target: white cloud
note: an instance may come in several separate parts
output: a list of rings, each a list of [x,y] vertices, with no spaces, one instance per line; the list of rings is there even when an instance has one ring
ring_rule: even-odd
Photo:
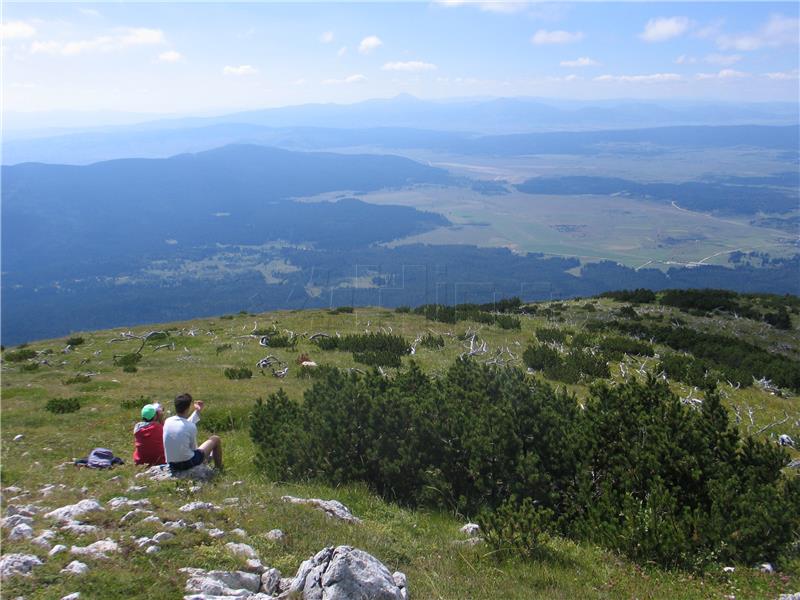
[[[100,12],[98,10],[80,7],[76,9],[82,14],[86,16],[93,17],[98,17],[102,16]]]
[[[225,66],[223,70],[223,75],[244,76],[255,75],[259,71],[251,65],[240,65],[238,66]]]
[[[699,73],[694,76],[698,80],[718,79],[722,80],[731,79],[739,79],[749,77],[749,73],[738,71],[731,69],[723,69],[716,73]]]
[[[564,44],[576,42],[582,40],[585,35],[581,32],[571,32],[560,30],[553,30],[551,31],[540,29],[532,36],[531,41],[534,45],[557,44]]]
[[[363,54],[367,54],[371,52],[379,47],[383,45],[383,43],[380,38],[374,35],[372,35],[365,38],[360,42],[359,47],[359,52]]]
[[[775,72],[765,73],[764,76],[772,80],[780,81],[797,80],[800,75],[797,69],[793,71],[779,72]]]
[[[115,35],[104,35],[89,39],[64,42],[52,41],[33,42],[31,46],[31,53],[60,54],[66,56],[72,56],[95,51],[107,52],[134,46],[161,45],[166,41],[163,31],[155,29],[141,28],[123,28],[116,30]]]
[[[574,60],[565,60],[560,62],[560,66],[564,67],[573,68],[584,67],[599,66],[600,64],[599,62],[589,57],[581,57]]]
[[[347,52],[347,48],[346,46],[342,46],[337,52],[337,56],[340,57],[344,56]]]
[[[169,50],[159,54],[158,59],[161,62],[173,63],[178,62],[184,58],[179,52],[173,50]]]
[[[688,64],[694,64],[697,62],[697,58],[685,55],[679,55],[674,61],[675,64],[681,64],[679,65]]]
[[[35,35],[36,31],[35,27],[23,21],[11,21],[9,22],[0,24],[0,39],[4,40],[19,39],[24,39],[29,38]]]
[[[523,1],[511,2],[501,1],[485,1],[478,3],[480,10],[487,12],[491,12],[503,14],[514,14],[527,10],[529,2]]]
[[[742,56],[737,54],[730,55],[722,54],[709,54],[702,59],[707,63],[719,65],[724,66],[729,66],[734,64],[738,62],[742,59]]]
[[[788,17],[778,14],[773,14],[756,32],[731,35],[720,34],[715,40],[720,49],[725,50],[751,51],[766,47],[776,47],[785,45],[796,44],[800,41],[800,19]]]
[[[671,73],[653,73],[655,74],[631,75],[603,75],[593,78],[597,82],[613,82],[636,83],[650,83],[671,82],[680,81],[683,79],[679,74]]]
[[[324,44],[328,44],[333,42],[334,40],[334,33],[331,31],[327,31],[323,33],[322,33],[320,37],[320,42]]]
[[[354,74],[349,76],[342,79],[327,79],[322,82],[325,85],[330,85],[351,84],[363,82],[367,79],[364,75],[360,74]]]
[[[390,71],[413,72],[429,71],[436,70],[437,66],[431,63],[420,61],[411,61],[401,62],[388,62],[383,65],[382,70]]]
[[[662,42],[679,36],[686,32],[691,25],[691,21],[687,17],[680,16],[676,17],[660,17],[649,20],[646,24],[643,32],[639,34],[639,38],[647,42]]]

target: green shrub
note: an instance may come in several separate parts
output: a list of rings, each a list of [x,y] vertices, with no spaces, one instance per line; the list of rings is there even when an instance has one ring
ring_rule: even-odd
[[[137,409],[141,409],[145,405],[151,403],[150,397],[139,396],[138,398],[127,398],[120,401],[120,407],[126,410]]]
[[[566,341],[567,334],[564,330],[556,328],[538,328],[535,332],[537,338],[541,343],[554,342],[562,343]]]
[[[621,360],[625,354],[645,356],[654,356],[654,350],[652,345],[646,342],[627,337],[615,336],[609,336],[601,339],[598,343],[599,349],[609,357],[614,360]]]
[[[509,315],[499,314],[494,316],[494,324],[495,324],[502,329],[508,330],[513,329],[521,329],[521,322],[519,318]]]
[[[552,526],[554,514],[552,510],[536,505],[530,497],[518,502],[513,497],[504,502],[494,511],[483,511],[477,520],[484,540],[498,558],[511,558],[515,557],[532,558],[540,557],[550,536],[549,530]]]
[[[87,375],[83,374],[77,374],[72,377],[64,381],[65,385],[88,383],[91,381],[91,377]]]
[[[411,308],[408,306],[399,306],[395,308],[395,312],[399,314],[406,314],[411,312]]]
[[[250,379],[252,376],[252,372],[249,368],[245,367],[241,367],[237,368],[233,367],[223,369],[225,377],[229,379],[234,380]]]
[[[221,315],[219,318],[222,320],[232,320],[234,319],[234,315]]]
[[[23,348],[15,351],[8,351],[4,353],[3,358],[5,361],[12,362],[20,362],[31,359],[36,357],[36,352],[32,349],[27,348]]]
[[[21,365],[20,369],[24,372],[31,372],[39,370],[40,366],[40,364],[35,362],[31,363],[28,363]]]
[[[138,372],[138,368],[134,365],[126,364],[128,365],[123,366],[122,371],[128,373],[134,373]]]
[[[613,299],[620,302],[643,303],[653,303],[656,299],[656,295],[652,290],[641,288],[633,290],[629,290],[611,291],[600,294],[600,297]]]
[[[142,357],[140,353],[129,353],[122,355],[118,356],[114,356],[113,361],[115,365],[123,367],[130,366],[134,366],[140,362]]]
[[[81,407],[81,403],[79,398],[52,398],[46,404],[45,409],[50,412],[56,414],[72,413],[78,411]]]
[[[215,351],[216,354],[218,355],[223,352],[232,349],[232,345],[229,343],[228,343],[216,346]]]
[[[250,411],[248,407],[237,406],[224,408],[214,407],[203,411],[202,418],[199,422],[199,427],[205,431],[212,433],[217,433],[244,429],[248,426],[248,422]]]
[[[330,310],[329,313],[334,315],[339,314],[352,314],[354,311],[354,307],[350,306],[340,306]]]
[[[84,338],[79,336],[75,336],[77,337],[71,337],[67,339],[66,343],[67,345],[76,346],[80,345],[84,343]]]
[[[430,333],[426,333],[420,340],[419,345],[423,347],[435,350],[445,347],[445,341],[442,335],[434,335]]]
[[[370,366],[401,367],[401,360],[400,355],[387,351],[367,351],[363,352],[354,352],[353,355],[355,362]]]

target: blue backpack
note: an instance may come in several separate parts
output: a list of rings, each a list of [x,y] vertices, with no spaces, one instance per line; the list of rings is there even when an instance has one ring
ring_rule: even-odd
[[[111,468],[116,465],[124,464],[124,461],[118,457],[115,457],[112,451],[106,448],[96,448],[92,450],[87,459],[76,460],[75,464],[79,466],[84,466],[89,468],[102,469]]]

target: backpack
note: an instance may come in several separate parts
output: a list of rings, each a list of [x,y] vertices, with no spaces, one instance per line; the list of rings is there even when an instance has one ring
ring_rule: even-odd
[[[102,469],[111,468],[116,465],[121,464],[125,464],[123,460],[115,456],[111,450],[106,448],[95,448],[90,453],[87,459],[82,459],[75,461],[75,464],[79,466],[85,466],[89,468]]]

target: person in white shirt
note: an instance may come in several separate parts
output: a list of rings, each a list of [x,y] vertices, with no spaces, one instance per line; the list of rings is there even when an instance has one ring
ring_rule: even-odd
[[[163,437],[165,457],[172,471],[186,470],[213,459],[216,469],[222,469],[222,457],[221,440],[215,434],[198,447],[196,442],[197,430],[195,423],[199,421],[204,405],[203,401],[194,401],[194,410],[189,416],[189,410],[192,406],[193,400],[190,394],[185,393],[176,397],[174,403],[176,415],[166,419],[163,426]]]

